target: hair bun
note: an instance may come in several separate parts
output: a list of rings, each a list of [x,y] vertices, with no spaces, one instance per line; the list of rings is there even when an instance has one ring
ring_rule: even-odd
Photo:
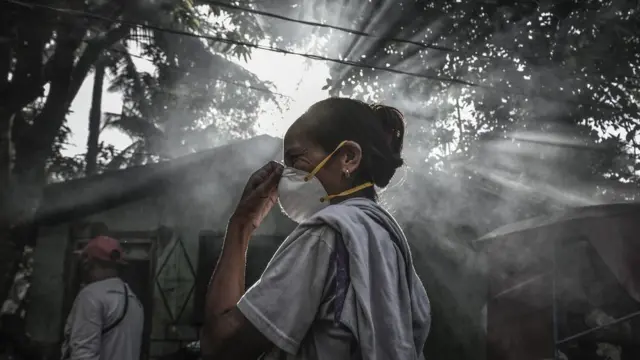
[[[358,143],[361,148],[361,161],[351,180],[356,185],[366,182],[372,182],[377,186],[383,188],[389,184],[397,169],[404,164],[401,154],[405,131],[404,117],[398,109],[380,104],[369,104],[360,100],[345,98],[332,97],[316,103],[309,108],[292,126],[298,126],[309,138],[329,154],[344,140],[350,140]],[[375,188],[363,189],[363,196],[370,196],[375,198]]]
[[[380,154],[384,161],[385,166],[377,166],[373,171],[373,179],[376,185],[380,187],[384,187],[388,185],[396,170],[404,164],[401,154],[402,150],[405,130],[405,123],[403,114],[396,108],[379,104],[371,104],[370,106],[374,114],[376,119],[380,124],[386,136],[387,150],[384,154]]]
[[[399,155],[402,150],[405,127],[404,115],[396,108],[379,104],[372,104],[371,107],[377,120],[381,123],[383,130],[387,135],[389,144],[392,150]]]

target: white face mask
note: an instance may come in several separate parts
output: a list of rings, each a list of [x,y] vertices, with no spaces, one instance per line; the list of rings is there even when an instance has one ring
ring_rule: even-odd
[[[285,214],[297,223],[301,223],[329,205],[329,201],[333,198],[349,195],[368,187],[372,187],[374,183],[368,182],[334,195],[328,195],[322,184],[315,175],[327,162],[347,141],[344,141],[338,145],[336,149],[317,165],[315,169],[310,173],[289,167],[285,168],[278,186],[279,200],[280,206]]]
[[[327,196],[327,193],[320,181],[314,175],[307,181],[306,179],[310,174],[304,171],[288,167],[284,169],[278,186],[279,202],[281,208],[287,216],[297,223],[302,222],[329,205],[328,199],[323,201]]]

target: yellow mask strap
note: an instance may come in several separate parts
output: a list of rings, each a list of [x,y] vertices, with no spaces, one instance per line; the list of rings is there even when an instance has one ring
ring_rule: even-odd
[[[322,169],[322,168],[330,159],[347,141],[345,140],[340,143],[332,153],[331,153],[316,166],[313,171],[306,176],[305,175],[304,182],[308,181],[316,175],[318,171]]]
[[[374,184],[370,182],[365,182],[367,183],[362,184],[350,189],[344,191],[338,194],[332,195],[328,195],[321,198],[320,201],[323,202],[333,199],[333,198],[345,196],[352,194],[366,188],[374,186]]]
[[[328,201],[334,198],[339,197],[346,196],[354,193],[366,188],[374,186],[373,182],[367,182],[365,183],[344,191],[338,194],[324,196],[319,200],[322,202]],[[324,166],[339,149],[346,144],[347,140],[340,143],[332,152],[315,167],[313,171],[308,174],[304,179],[305,182],[308,181],[315,176],[320,169]]]

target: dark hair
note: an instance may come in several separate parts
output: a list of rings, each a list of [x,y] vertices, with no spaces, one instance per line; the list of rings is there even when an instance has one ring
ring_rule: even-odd
[[[358,100],[344,98],[332,97],[316,103],[301,117],[308,118],[310,127],[310,136],[328,153],[332,151],[344,140],[351,140],[356,142],[362,147],[362,160],[359,168],[355,175],[359,180],[372,181],[377,187],[386,187],[398,168],[402,166],[404,162],[401,156],[405,127],[404,117],[398,109],[380,104],[368,104]]]
[[[115,270],[119,272],[122,270],[123,265],[120,261],[122,260],[121,254],[118,250],[114,250],[109,254],[110,260],[107,260],[95,258],[91,258],[91,261],[102,268],[107,269]]]

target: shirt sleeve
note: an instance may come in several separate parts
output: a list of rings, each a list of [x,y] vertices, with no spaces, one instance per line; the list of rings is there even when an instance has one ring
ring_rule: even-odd
[[[315,318],[323,298],[323,294],[329,270],[331,254],[336,235],[334,230],[326,226],[315,226],[302,231],[295,231],[296,239],[288,238],[274,255],[261,277],[241,298],[237,306],[244,315],[257,329],[277,347],[290,354],[296,354],[303,339]]]
[[[102,323],[102,305],[89,291],[81,291],[77,297],[70,331],[69,344],[71,360],[99,360],[100,356]]]

